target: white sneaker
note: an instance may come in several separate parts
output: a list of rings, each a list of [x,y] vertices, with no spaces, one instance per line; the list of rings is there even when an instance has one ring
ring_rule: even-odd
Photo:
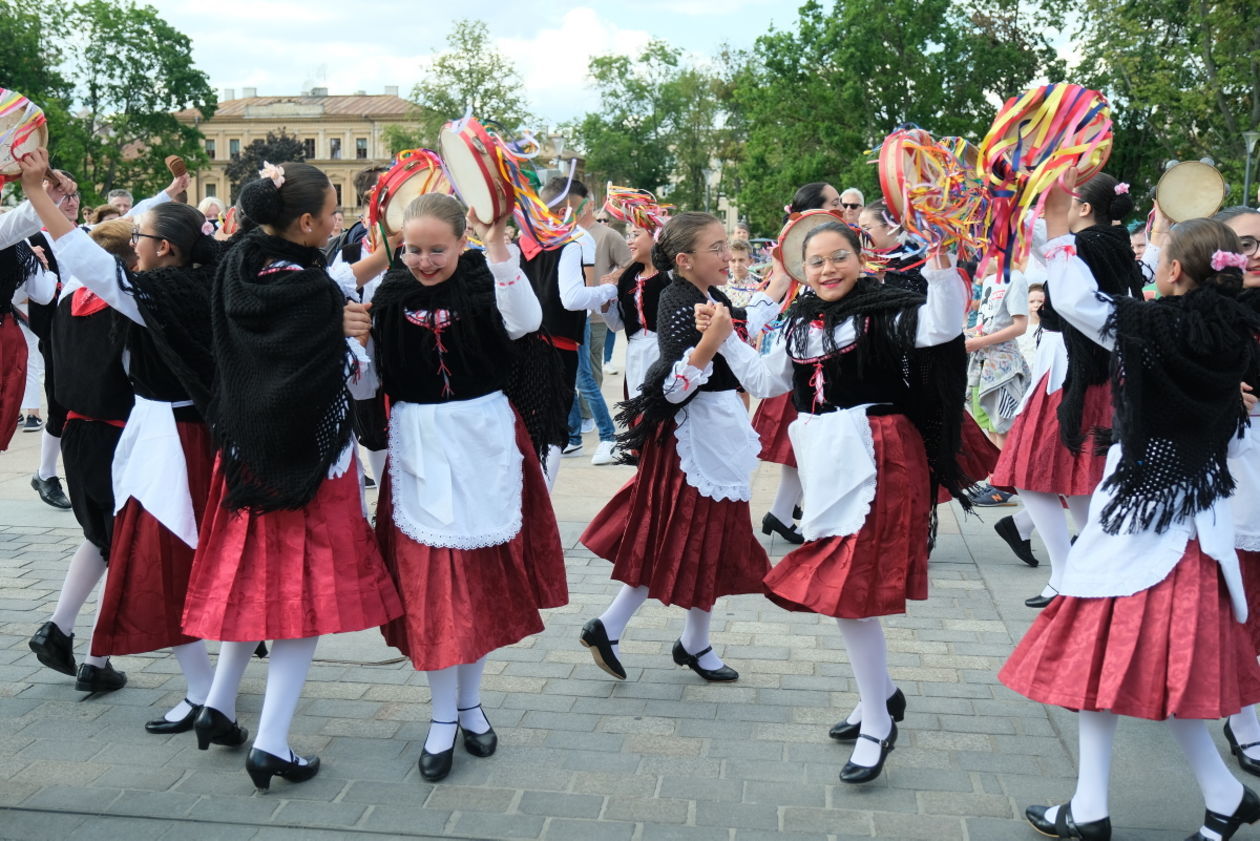
[[[594,454],[591,461],[592,465],[604,465],[613,464],[617,461],[614,452],[616,441],[600,441]]]
[[[617,366],[610,364],[604,366],[604,372],[608,374],[619,374],[620,370]]]
[[[581,434],[587,434],[596,430],[596,424],[594,418],[587,418],[582,420],[581,427]]]
[[[562,450],[562,457],[570,457],[580,455],[583,448],[582,442],[567,444]]]

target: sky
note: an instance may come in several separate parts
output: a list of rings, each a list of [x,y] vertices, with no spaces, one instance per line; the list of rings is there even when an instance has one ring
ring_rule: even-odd
[[[612,53],[633,55],[655,37],[696,56],[713,56],[723,43],[745,48],[770,27],[791,28],[799,4],[793,0],[639,0],[632,2],[549,3],[538,0],[463,0],[459,3],[406,0],[360,0],[354,3],[325,0],[216,0],[194,4],[183,0],[147,0],[170,24],[191,38],[196,66],[208,74],[215,89],[233,88],[239,98],[244,87],[255,87],[259,96],[297,94],[314,86],[329,88],[329,94],[383,93],[386,85],[397,85],[405,97],[435,50],[443,50],[455,8],[460,18],[485,20],[497,48],[513,62],[522,76],[530,109],[549,125],[595,110],[599,103],[585,74],[590,57]]]

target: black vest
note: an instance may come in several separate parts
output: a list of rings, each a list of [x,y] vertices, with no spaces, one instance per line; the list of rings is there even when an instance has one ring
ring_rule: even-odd
[[[125,318],[108,307],[89,316],[71,316],[72,295],[63,297],[57,306],[52,325],[51,342],[57,365],[55,399],[70,411],[99,420],[126,420],[134,403],[132,386],[122,364],[122,353],[128,332]]]
[[[527,260],[522,257],[521,266],[540,302],[542,311],[542,326],[552,336],[567,338],[579,344],[583,342],[587,314],[585,310],[573,311],[566,309],[561,300],[559,290],[559,267],[561,255],[566,245],[552,250],[541,251],[531,259]]]

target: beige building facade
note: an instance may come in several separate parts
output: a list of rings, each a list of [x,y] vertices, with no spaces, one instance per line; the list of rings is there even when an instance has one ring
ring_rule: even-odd
[[[368,166],[390,163],[391,155],[384,137],[385,126],[408,122],[417,107],[399,96],[397,87],[387,87],[384,95],[365,94],[329,96],[326,89],[317,88],[298,96],[258,96],[253,88],[243,88],[244,97],[236,98],[234,90],[227,89],[213,117],[206,121],[195,108],[175,113],[179,121],[196,125],[205,137],[204,144],[210,166],[192,175],[188,198],[191,204],[211,196],[230,201],[230,184],[226,175],[226,165],[254,140],[264,139],[269,132],[283,132],[304,142],[306,161],[326,172],[338,194],[338,201],[347,215],[347,225],[363,209],[353,184],[355,175]]]

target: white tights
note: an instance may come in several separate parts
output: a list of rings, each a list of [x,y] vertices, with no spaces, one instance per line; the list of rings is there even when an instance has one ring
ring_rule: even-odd
[[[1050,578],[1041,595],[1052,596],[1058,593],[1067,557],[1071,547],[1071,540],[1059,495],[1019,489],[1019,495],[1032,522],[1047,548],[1051,566]],[[1067,497],[1068,506],[1079,530],[1084,528],[1088,513],[1089,495]]]
[[[474,663],[458,665],[426,672],[431,694],[431,723],[423,750],[432,754],[440,753],[451,748],[460,727],[472,733],[486,733],[491,727],[480,705],[480,685],[485,663],[484,657]]]
[[[887,699],[895,691],[887,666],[886,643],[882,626],[878,618],[856,619],[837,618],[837,622],[843,637],[858,688],[861,732],[881,740],[890,734],[893,723],[887,709]],[[857,739],[851,760],[858,765],[875,766],[881,752],[879,745],[866,739]]]
[[[784,524],[790,527],[793,521],[793,510],[801,501],[803,489],[797,468],[781,464],[780,469],[780,481],[774,502],[770,508],[770,512]]]
[[[610,640],[620,640],[630,620],[649,595],[647,586],[633,587],[623,585],[614,599],[599,618]],[[684,648],[688,653],[695,654],[710,647],[710,634],[711,612],[692,607],[688,611],[680,639]],[[712,650],[699,658],[698,663],[703,668],[711,670],[721,668],[723,662]],[[613,644],[615,656],[620,657],[619,645]]]
[[[266,688],[254,747],[282,758],[289,758],[288,735],[291,724],[319,638],[311,637],[299,639],[275,640],[270,649]],[[258,645],[258,641],[221,642],[218,663],[205,705],[236,721],[236,699],[244,670]]]

